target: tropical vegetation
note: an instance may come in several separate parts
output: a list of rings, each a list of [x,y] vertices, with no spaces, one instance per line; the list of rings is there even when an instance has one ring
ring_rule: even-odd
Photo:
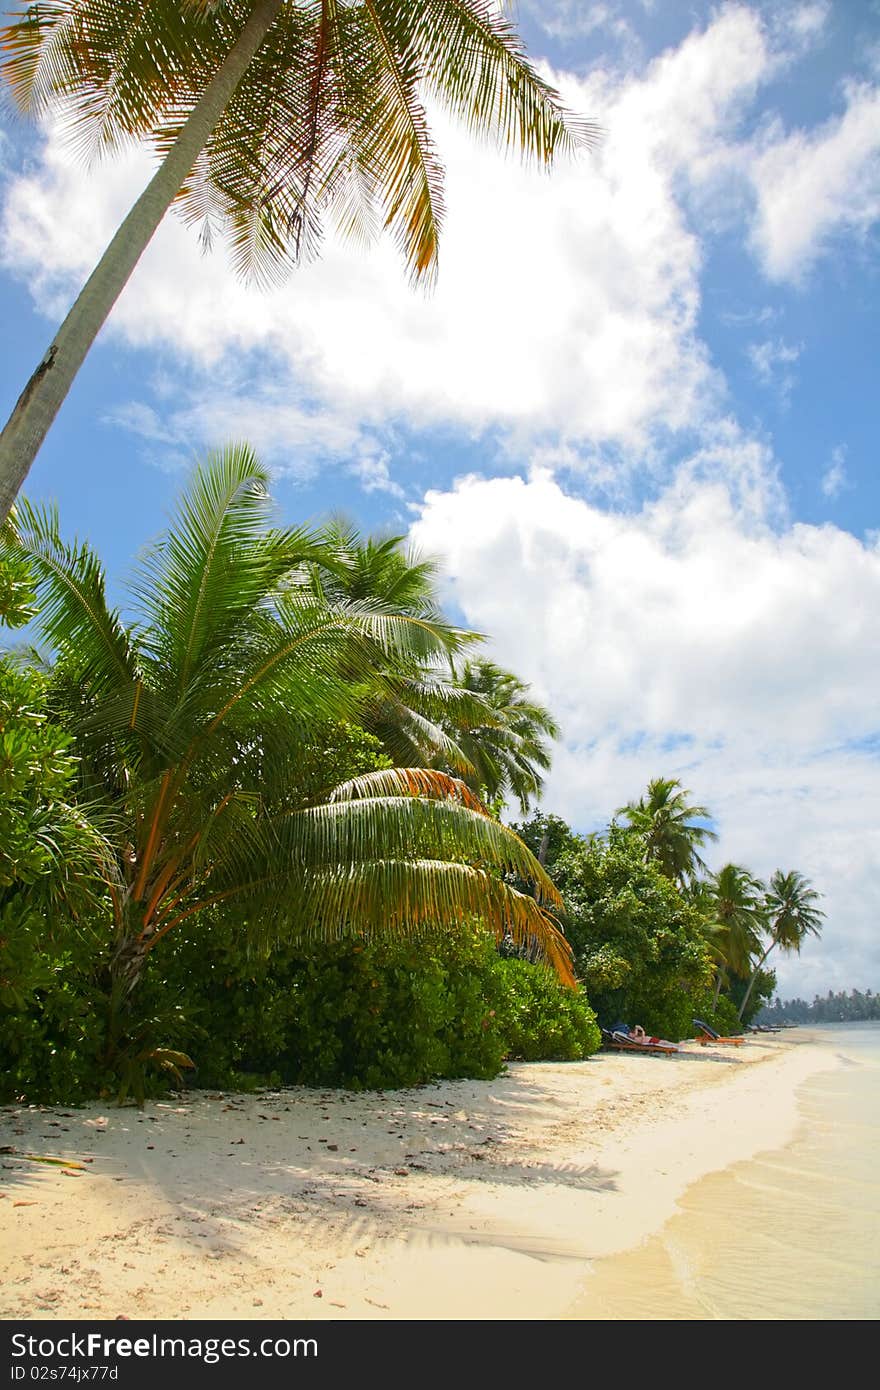
[[[761,1009],[756,1018],[758,1024],[774,1025],[787,1024],[857,1022],[872,1022],[880,1020],[880,994],[869,989],[863,990],[853,989],[848,992],[830,990],[823,996],[818,995],[810,1002],[798,997],[787,1000],[776,998]]]
[[[687,804],[688,793],[678,780],[659,777],[649,781],[647,794],[619,809],[616,816],[622,817],[637,837],[646,860],[654,863],[665,876],[680,885],[693,881],[706,866],[698,852],[706,843],[717,838],[711,827],[697,823],[709,820],[709,813],[705,807]]]
[[[798,871],[776,871],[766,885],[740,864],[706,870],[699,853],[714,836],[708,813],[677,780],[657,777],[603,829],[584,835],[541,810],[519,824],[502,821],[508,803],[527,811],[540,789],[558,726],[519,678],[478,653],[480,637],[449,622],[438,605],[434,566],[396,537],[365,538],[340,518],[313,530],[282,525],[274,512],[267,471],[244,444],[207,457],[194,471],[167,529],[137,561],[122,609],[111,604],[101,561],[85,541],[65,541],[55,510],[21,501],[0,537],[0,596],[7,628],[26,627],[42,645],[11,645],[0,664],[0,1058],[7,1096],[71,1101],[99,1093],[140,1096],[161,1084],[248,1085],[257,1080],[382,1087],[449,1075],[492,1076],[510,1059],[586,1058],[600,1045],[600,1028],[628,1019],[675,1040],[692,1034],[694,1016],[727,1031],[746,1026],[775,991],[771,952],[796,951],[822,928],[818,893]]]
[[[449,622],[438,600],[436,566],[397,536],[365,537],[343,517],[312,528],[285,525],[273,510],[268,472],[244,443],[213,454],[196,467],[165,533],[140,557],[120,607],[110,601],[103,565],[86,540],[67,540],[55,510],[15,496],[94,339],[170,205],[200,230],[205,249],[222,236],[237,273],[267,286],[319,249],[326,223],[350,237],[390,232],[414,282],[433,278],[443,217],[443,177],[425,105],[435,99],[477,135],[488,135],[544,166],[595,137],[530,65],[514,30],[491,0],[116,0],[45,0],[24,5],[0,33],[0,72],[23,111],[58,116],[79,152],[99,156],[135,139],[158,155],[158,170],[119,228],[23,392],[0,438],[0,619],[19,636],[0,661],[0,1098],[75,1101],[99,1094],[139,1098],[163,1084],[408,1086],[436,1076],[495,1076],[508,1059],[584,1059],[600,1046],[600,1028],[626,1018],[673,1039],[690,1035],[696,1015],[727,1031],[746,1026],[774,994],[773,951],[797,952],[823,925],[819,894],[799,871],[776,869],[766,884],[739,863],[708,869],[704,856],[717,837],[710,813],[677,778],[656,776],[602,828],[583,835],[538,806],[560,726],[526,683],[480,650],[483,637]]]

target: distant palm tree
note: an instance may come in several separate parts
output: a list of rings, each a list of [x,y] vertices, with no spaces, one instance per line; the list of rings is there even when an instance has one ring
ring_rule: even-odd
[[[784,873],[777,869],[772,876],[765,899],[765,909],[769,922],[770,942],[753,971],[738,1013],[742,1018],[758,974],[773,949],[778,947],[785,953],[795,952],[799,954],[803,943],[808,935],[820,936],[825,914],[816,906],[821,896],[798,871]]]
[[[136,139],[148,142],[161,158],[160,167],[121,225],[30,380],[0,437],[0,522],[4,519],[88,351],[170,205],[175,202],[189,222],[201,225],[204,245],[222,232],[239,272],[267,282],[316,249],[326,213],[345,234],[367,237],[377,225],[391,231],[415,280],[434,272],[443,213],[442,172],[427,122],[423,96],[432,93],[476,135],[490,135],[546,166],[557,153],[593,139],[594,128],[567,115],[555,91],[529,65],[516,33],[491,0],[124,0],[45,0],[27,6],[1,33],[3,74],[22,108],[35,114],[61,107],[71,139],[81,151],[98,155]]]
[[[762,947],[762,933],[766,925],[765,904],[765,885],[741,866],[729,863],[700,884],[699,900],[707,915],[707,939],[716,962],[715,1005],[729,970],[741,978],[746,978],[751,970],[753,960]]]
[[[549,769],[551,760],[550,742],[560,736],[559,726],[547,708],[531,698],[528,685],[489,659],[476,657],[453,665],[453,683],[459,690],[475,697],[484,706],[484,714],[466,704],[450,707],[444,727],[454,737],[472,766],[473,772],[462,772],[463,779],[476,791],[485,793],[490,800],[515,798],[522,813],[527,815],[532,799],[540,795],[543,783],[542,774]]]
[[[524,814],[542,786],[542,775],[550,766],[549,741],[558,737],[559,729],[549,710],[530,698],[527,684],[485,657],[460,658],[460,653],[483,639],[478,635],[445,625],[436,597],[437,561],[406,547],[404,536],[364,539],[353,525],[337,517],[318,534],[333,560],[331,565],[315,563],[310,570],[314,590],[335,601],[360,601],[391,610],[446,633],[446,662],[429,670],[419,659],[404,667],[398,654],[363,707],[364,725],[378,736],[392,759],[432,766],[459,776],[473,791],[493,801],[513,796]]]
[[[441,618],[436,592],[438,562],[407,546],[405,536],[392,534],[382,538],[364,537],[355,524],[338,515],[318,531],[317,535],[326,554],[312,567],[311,580],[327,597],[341,601],[368,601],[373,605],[386,604],[391,610],[433,622]]]
[[[681,885],[693,880],[705,865],[698,851],[709,841],[717,839],[717,835],[709,827],[696,824],[696,820],[710,818],[707,808],[687,803],[690,792],[683,788],[679,780],[662,778],[650,780],[646,796],[619,809],[615,814],[626,818],[631,829],[644,843],[646,860],[655,863],[666,876]]]
[[[404,535],[392,535],[382,539],[364,538],[354,524],[337,517],[317,533],[324,552],[303,573],[303,579],[322,600],[337,603],[367,603],[372,610],[406,615],[415,630],[424,623],[438,636],[439,662],[427,662],[415,651],[406,660],[399,650],[384,664],[381,682],[372,675],[360,712],[363,726],[379,738],[386,753],[396,765],[442,766],[458,775],[472,775],[475,768],[450,731],[456,721],[473,725],[493,718],[484,703],[460,688],[451,675],[450,663],[457,654],[483,639],[477,634],[449,625],[441,613],[436,594],[437,561],[408,547]]]
[[[360,931],[405,934],[471,919],[537,947],[571,984],[570,951],[548,911],[561,903],[557,891],[523,842],[494,818],[461,781],[431,770],[394,768],[353,779],[312,805],[301,791],[299,760],[317,722],[358,719],[365,692],[394,658],[434,660],[448,650],[453,629],[365,602],[330,601],[301,580],[302,571],[323,559],[320,541],[307,532],[270,526],[266,472],[244,446],[212,458],[195,472],[172,526],[141,563],[134,585],[135,626],[107,605],[103,570],[89,546],[62,542],[53,513],[19,504],[17,532],[8,526],[2,542],[8,554],[29,564],[38,588],[40,626],[69,680],[68,726],[74,734],[86,795],[106,810],[119,873],[108,889],[112,900],[110,1056],[126,1003],[148,957],[168,933],[220,903],[255,932],[323,940]],[[510,888],[503,875],[515,874],[534,885],[534,898]]]

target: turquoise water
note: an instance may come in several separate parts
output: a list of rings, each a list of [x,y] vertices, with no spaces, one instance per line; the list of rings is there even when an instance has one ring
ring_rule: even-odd
[[[815,1074],[798,1089],[802,1120],[795,1139],[783,1149],[763,1154],[696,1182],[681,1198],[678,1212],[661,1231],[636,1250],[599,1261],[572,1316],[578,1319],[866,1320],[880,1317],[880,1022],[798,1029],[791,1037],[818,1042],[834,1051],[834,1069]]]

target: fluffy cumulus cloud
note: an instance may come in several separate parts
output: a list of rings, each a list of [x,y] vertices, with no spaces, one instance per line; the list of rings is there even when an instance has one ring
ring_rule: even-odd
[[[652,775],[676,775],[716,814],[721,840],[712,858],[744,862],[760,874],[796,866],[826,894],[829,919],[823,946],[813,946],[795,973],[783,962],[779,978],[795,980],[796,988],[857,985],[853,970],[869,969],[865,984],[877,984],[880,960],[872,898],[880,863],[880,781],[877,777],[877,690],[880,678],[880,551],[835,528],[797,525],[778,530],[737,505],[723,483],[690,480],[684,496],[676,487],[635,513],[604,512],[565,492],[548,472],[527,479],[465,477],[449,491],[429,493],[412,534],[419,547],[443,557],[449,596],[470,625],[492,634],[495,655],[528,680],[556,714],[565,733],[543,803],[584,830],[605,824],[616,807],[640,793]]]
[[[606,131],[600,147],[544,176],[479,145],[438,117],[438,141],[448,168],[448,213],[438,289],[429,296],[411,291],[392,248],[383,243],[366,252],[329,242],[321,260],[296,274],[281,292],[267,295],[234,282],[220,253],[203,259],[193,233],[168,216],[115,309],[109,330],[134,344],[164,347],[212,371],[223,358],[262,349],[291,397],[330,402],[336,419],[378,422],[401,417],[422,426],[442,421],[477,431],[493,425],[530,438],[552,429],[578,444],[642,453],[656,436],[698,428],[715,414],[722,389],[698,332],[702,249],[678,198],[678,182],[712,162],[774,63],[761,22],[750,9],[733,6],[636,75],[597,71],[582,79],[558,75],[568,105],[600,119]],[[55,130],[34,169],[8,182],[2,246],[5,263],[25,278],[46,313],[58,314],[150,172],[146,155],[136,152],[85,179]]]
[[[726,5],[667,52],[634,68],[595,67],[583,77],[555,74],[570,108],[596,116],[606,132],[598,149],[544,176],[475,143],[439,116],[434,124],[448,172],[448,212],[438,289],[431,296],[412,292],[393,249],[386,242],[365,251],[328,242],[323,256],[271,296],[234,282],[221,252],[203,258],[194,234],[169,215],[116,307],[108,332],[139,346],[160,346],[211,372],[224,360],[262,351],[287,399],[263,404],[266,434],[277,409],[282,436],[291,401],[344,423],[383,424],[394,417],[422,427],[440,422],[475,431],[497,426],[526,443],[551,430],[582,452],[606,449],[641,459],[655,441],[715,420],[725,390],[698,332],[703,251],[698,231],[720,218],[751,219],[752,244],[769,277],[798,276],[839,231],[862,235],[878,212],[880,96],[866,84],[847,88],[845,113],[813,132],[787,131],[776,121],[746,142],[740,132],[760,89],[821,30],[827,6],[788,5],[766,20],[750,6]],[[150,173],[150,159],[138,150],[84,177],[57,130],[49,131],[39,159],[20,175],[7,174],[0,255],[49,315],[59,315]],[[616,5],[562,6],[551,11],[557,21],[602,26],[620,17]]]

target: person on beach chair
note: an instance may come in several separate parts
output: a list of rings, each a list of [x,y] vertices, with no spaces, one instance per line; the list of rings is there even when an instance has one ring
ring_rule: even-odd
[[[652,1052],[675,1053],[679,1050],[677,1045],[665,1039],[649,1036],[641,1025],[630,1026],[624,1023],[616,1023],[611,1030],[602,1029],[603,1040],[607,1046],[621,1050]]]
[[[741,1045],[744,1040],[741,1036],[722,1036],[717,1031],[704,1021],[694,1017],[692,1021],[697,1032],[695,1040],[705,1046],[711,1043]]]

